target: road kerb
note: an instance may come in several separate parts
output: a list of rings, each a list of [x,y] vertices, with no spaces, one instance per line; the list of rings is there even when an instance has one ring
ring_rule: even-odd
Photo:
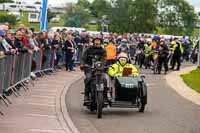
[[[74,83],[82,78],[83,76],[80,72],[79,75],[78,74],[76,80],[73,80],[69,82],[65,85],[63,89],[60,90],[56,97],[56,113],[59,121],[63,128],[66,133],[80,133],[78,129],[76,128],[69,115],[68,111],[66,107],[66,104],[65,97],[70,87]]]
[[[172,88],[180,95],[184,98],[200,106],[200,94],[187,86],[182,79],[181,76],[183,74],[189,73],[191,71],[196,69],[197,67],[195,66],[190,67],[184,68],[179,71],[172,72],[165,76],[166,81],[168,85]]]

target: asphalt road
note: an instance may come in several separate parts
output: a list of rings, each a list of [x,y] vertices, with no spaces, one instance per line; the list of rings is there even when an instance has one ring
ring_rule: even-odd
[[[148,103],[144,113],[140,113],[135,109],[108,108],[104,109],[102,119],[97,119],[95,113],[91,113],[85,108],[82,105],[83,96],[81,94],[84,85],[82,80],[77,82],[70,88],[69,92],[66,97],[67,102],[66,102],[69,113],[75,125],[80,131],[82,133],[200,133],[200,107],[184,99],[180,96],[171,88],[165,83],[164,75],[152,75],[152,71],[140,70],[141,73],[146,75],[146,81],[148,84]]]

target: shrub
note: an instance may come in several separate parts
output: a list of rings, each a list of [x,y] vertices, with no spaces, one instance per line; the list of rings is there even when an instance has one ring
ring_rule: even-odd
[[[12,15],[5,14],[1,14],[0,17],[0,23],[3,23],[8,22],[13,25],[15,25],[17,21],[16,20],[16,16]]]

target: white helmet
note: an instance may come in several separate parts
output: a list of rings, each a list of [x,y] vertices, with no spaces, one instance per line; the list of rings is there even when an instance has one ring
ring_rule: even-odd
[[[104,43],[109,43],[109,39],[104,39]]]
[[[127,39],[122,39],[121,43],[122,42],[127,42]]]
[[[124,58],[128,59],[128,57],[126,53],[123,52],[118,55],[118,60],[120,58]]]
[[[121,39],[122,37],[123,36],[118,36],[117,39]]]
[[[149,42],[152,42],[152,39],[149,38],[145,41]]]

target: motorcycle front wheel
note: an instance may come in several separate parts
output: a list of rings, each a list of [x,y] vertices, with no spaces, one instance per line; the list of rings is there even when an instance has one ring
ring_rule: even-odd
[[[97,92],[97,118],[102,118],[103,102],[103,92]]]

